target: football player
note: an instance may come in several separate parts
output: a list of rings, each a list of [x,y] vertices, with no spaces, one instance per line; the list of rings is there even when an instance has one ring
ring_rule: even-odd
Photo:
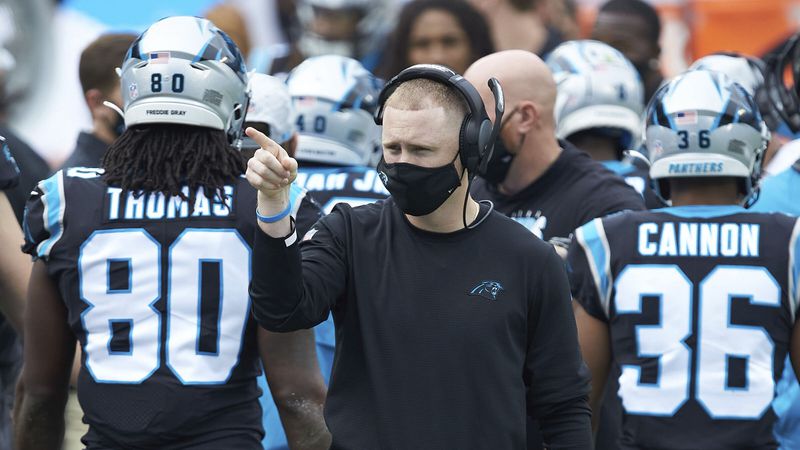
[[[688,70],[702,69],[725,73],[735,82],[741,85],[754,99],[771,135],[762,163],[762,177],[769,176],[768,169],[771,161],[782,146],[789,141],[788,132],[780,115],[779,110],[775,105],[776,99],[771,98],[766,84],[766,80],[769,70],[765,62],[756,57],[734,52],[718,52],[703,57],[692,63]]]
[[[386,198],[388,193],[373,167],[381,156],[380,127],[375,124],[373,118],[381,83],[356,60],[342,56],[328,55],[308,59],[290,73],[287,83],[295,114],[294,122],[299,135],[295,157],[300,163],[301,169],[294,183],[308,190],[321,205],[326,213],[330,212],[337,203],[344,202],[356,206]]]
[[[77,388],[89,430],[82,440],[89,449],[123,448],[260,449],[263,432],[257,382],[259,350],[267,371],[278,373],[279,391],[292,392],[290,410],[283,418],[299,448],[327,448],[329,440],[321,414],[324,391],[310,332],[286,341],[282,355],[267,354],[264,342],[270,339],[252,321],[248,289],[256,194],[243,179],[245,160],[231,144],[239,137],[249,97],[242,56],[230,39],[207,20],[191,17],[169,17],[153,24],[132,45],[120,69],[126,131],[108,150],[101,169],[77,168],[61,171],[38,185],[27,206],[25,250],[35,259],[26,318],[24,388],[17,425],[18,449],[56,449],[62,440],[64,399],[76,340],[80,342],[83,358]],[[307,227],[319,217],[319,210],[305,200],[302,190],[291,193],[300,208],[290,212],[299,226]]]
[[[394,0],[295,0],[290,8],[294,10],[294,16],[288,25],[288,34],[292,45],[277,45],[271,47],[265,52],[252,58],[257,70],[272,74],[286,73],[293,69],[306,58],[327,55],[338,55],[357,59],[369,70],[375,70],[383,56],[383,48],[397,13],[398,3]]]
[[[607,168],[624,178],[627,183],[643,196],[649,209],[664,206],[650,188],[646,162],[635,158],[626,157],[625,152],[639,147],[642,131],[641,117],[644,108],[643,97],[643,85],[635,68],[622,53],[605,43],[589,40],[563,42],[545,59],[557,83],[557,96],[555,110],[557,138],[566,140],[588,153]]]
[[[577,230],[569,255],[574,305],[583,355],[593,374],[592,404],[598,405],[610,362],[621,365],[618,394],[625,410],[621,448],[722,449],[737,448],[764,449],[777,447],[771,428],[776,416],[771,406],[787,352],[791,352],[796,372],[800,367],[800,334],[795,320],[799,299],[800,262],[796,258],[800,221],[787,215],[750,213],[741,206],[751,204],[768,135],[756,104],[746,90],[721,73],[701,70],[685,72],[658,90],[646,113],[646,143],[652,162],[650,174],[658,193],[673,203],[670,208],[646,212],[629,212],[594,220]]]
[[[251,97],[245,119],[244,128],[252,127],[263,133],[287,150],[291,156],[295,153],[297,145],[297,132],[293,121],[294,113],[291,97],[285,82],[278,78],[260,73],[249,73],[249,86]],[[242,134],[240,146],[244,157],[249,160],[260,146],[251,138]]]

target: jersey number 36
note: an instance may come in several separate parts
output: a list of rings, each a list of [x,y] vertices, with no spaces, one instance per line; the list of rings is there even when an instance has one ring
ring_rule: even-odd
[[[641,383],[641,366],[623,364],[620,379],[620,395],[627,413],[670,417],[675,414],[690,397],[690,383],[694,384],[694,397],[713,419],[757,419],[769,408],[774,396],[774,343],[763,327],[730,323],[732,298],[743,298],[756,307],[777,308],[781,307],[781,288],[765,268],[750,266],[718,266],[698,284],[697,321],[692,321],[694,285],[679,267],[674,265],[633,265],[625,268],[615,283],[615,303],[617,316],[642,313],[642,299],[647,296],[660,298],[661,322],[654,325],[637,325],[634,331],[639,358],[658,358],[658,379],[656,383]],[[746,361],[745,386],[730,387],[728,363],[731,357]],[[696,362],[692,365],[692,349],[684,342],[693,334],[696,338]]]

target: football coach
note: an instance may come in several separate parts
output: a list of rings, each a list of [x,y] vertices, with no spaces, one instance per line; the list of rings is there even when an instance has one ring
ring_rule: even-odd
[[[386,85],[380,96],[376,120],[382,126],[383,157],[377,169],[391,196],[388,200],[355,208],[340,203],[299,242],[291,215],[289,188],[296,175],[297,163],[285,150],[251,127],[246,133],[262,147],[249,162],[246,177],[258,191],[257,215],[260,229],[255,239],[250,290],[256,321],[267,330],[281,332],[313,327],[333,312],[336,329],[336,352],[324,415],[336,449],[520,449],[526,447],[526,406],[539,419],[545,442],[553,449],[591,449],[590,410],[587,403],[589,377],[581,359],[565,269],[553,249],[512,220],[494,211],[491,203],[473,201],[468,186],[489,156],[503,111],[502,92],[496,80],[490,81],[497,103],[495,127],[489,119],[477,90],[462,77],[439,65],[418,65],[404,70]]]

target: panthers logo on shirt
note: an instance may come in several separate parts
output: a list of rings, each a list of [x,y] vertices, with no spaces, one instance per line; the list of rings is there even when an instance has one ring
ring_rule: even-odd
[[[497,295],[504,289],[500,283],[496,281],[482,281],[479,285],[472,289],[469,295],[474,296],[479,296],[493,301],[497,299]]]

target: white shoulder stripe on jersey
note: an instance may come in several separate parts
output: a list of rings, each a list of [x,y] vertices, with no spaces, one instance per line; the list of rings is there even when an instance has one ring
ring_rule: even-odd
[[[794,226],[791,236],[789,246],[788,284],[788,298],[790,306],[792,318],[794,320],[800,299],[797,283],[800,276],[800,267],[797,260],[798,245],[800,247],[800,219],[797,219]]]
[[[47,258],[55,244],[59,241],[63,234],[63,225],[65,209],[65,203],[63,171],[60,171],[51,177],[39,183],[39,187],[43,193],[42,199],[43,205],[43,218],[44,228],[51,234],[48,238],[40,243],[37,247],[37,253],[40,258]]]
[[[603,226],[602,219],[597,218],[577,229],[575,233],[576,238],[584,251],[598,294],[603,310],[608,319],[610,315],[610,297],[612,285],[610,266],[610,250],[607,238]]]

